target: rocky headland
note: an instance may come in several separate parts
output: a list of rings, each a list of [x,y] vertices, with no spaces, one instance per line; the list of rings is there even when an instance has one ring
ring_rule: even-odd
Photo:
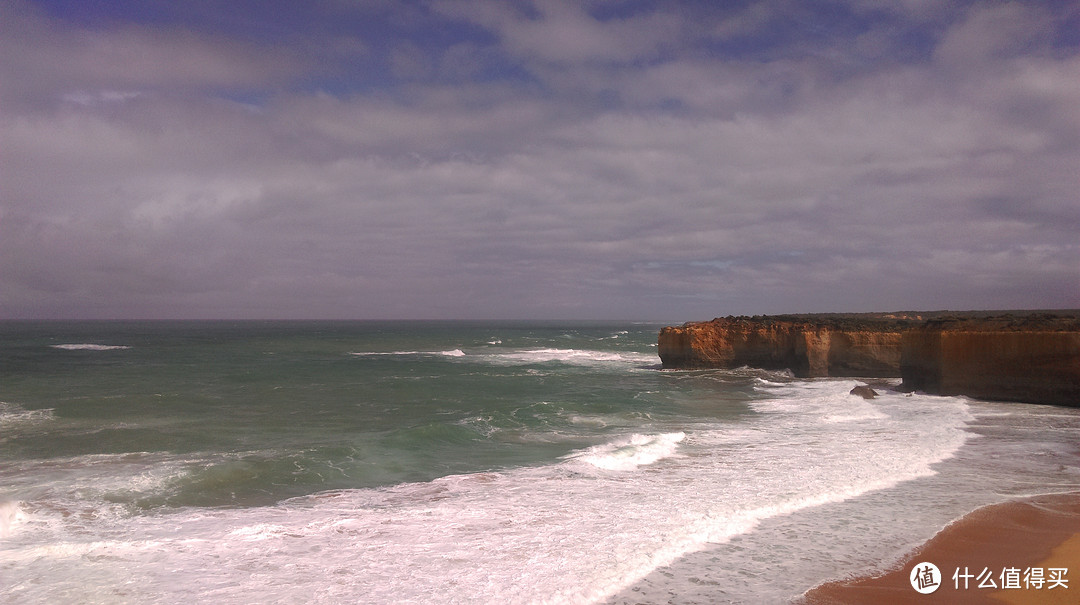
[[[947,395],[964,395],[983,399],[1080,406],[1080,311],[1048,312],[1014,312],[826,314],[729,317],[662,328],[658,338],[658,351],[664,368],[734,368],[744,366],[766,369],[789,369],[796,377],[902,377],[904,389]]]
[[[1080,407],[1080,315],[1043,314],[980,318],[949,317],[932,320],[906,331],[902,340],[900,371],[906,389],[946,395],[965,395],[982,399],[1031,402]]]

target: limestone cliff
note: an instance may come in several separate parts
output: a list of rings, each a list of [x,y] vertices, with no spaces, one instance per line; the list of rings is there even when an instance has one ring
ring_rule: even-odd
[[[730,317],[663,328],[658,338],[658,352],[665,368],[731,368],[746,366],[767,369],[789,369],[798,377],[841,376],[876,377],[899,376],[902,329],[910,320],[875,315],[857,316],[814,315],[810,316]]]
[[[947,395],[964,395],[982,399],[1080,406],[1080,319],[1073,317],[1036,314],[1018,317],[1009,315],[989,318],[952,318],[933,320],[905,332],[902,341],[901,372],[905,389]]]
[[[790,369],[796,376],[903,377],[903,388],[936,394],[963,395],[984,399],[1080,406],[1080,311],[1050,313],[998,314],[982,312],[951,315],[940,312],[925,314],[832,314],[777,316],[730,317],[663,328],[658,337],[658,351],[664,368],[733,368],[743,366],[767,369]]]

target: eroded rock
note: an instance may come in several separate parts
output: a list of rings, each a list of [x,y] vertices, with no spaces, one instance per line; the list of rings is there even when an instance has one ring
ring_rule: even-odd
[[[718,318],[707,322],[695,322],[661,329],[658,340],[658,352],[665,368],[734,368],[744,366],[766,369],[789,369],[798,377],[846,376],[857,377],[899,377],[902,329],[911,321],[877,316],[821,316],[771,316]]]
[[[867,385],[857,385],[849,391],[849,394],[863,397],[865,399],[873,399],[879,394],[874,389]]]
[[[743,366],[790,371],[797,377],[903,377],[902,390],[948,395],[963,395],[982,399],[1080,406],[1080,311],[995,314],[989,312],[905,314],[832,314],[777,316],[729,317],[662,328],[658,338],[658,353],[665,368],[735,368]]]

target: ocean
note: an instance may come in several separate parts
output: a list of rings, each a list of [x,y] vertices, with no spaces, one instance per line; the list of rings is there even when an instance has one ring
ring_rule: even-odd
[[[0,322],[0,603],[758,603],[790,601],[819,582],[885,568],[950,522],[977,507],[1019,496],[1080,490],[1080,410],[903,393],[875,382],[880,396],[869,401],[849,394],[855,379],[797,379],[786,373],[751,369],[663,371],[655,349],[659,324],[557,322],[219,322]]]

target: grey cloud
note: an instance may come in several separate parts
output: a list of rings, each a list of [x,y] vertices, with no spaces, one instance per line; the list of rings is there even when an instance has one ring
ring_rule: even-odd
[[[604,20],[596,19],[588,13],[588,3],[565,0],[543,0],[532,3],[531,10],[525,11],[511,3],[495,2],[465,2],[458,0],[445,0],[434,5],[443,13],[478,23],[497,33],[503,44],[510,52],[527,60],[566,65],[594,62],[624,62],[653,57],[664,47],[673,43],[682,26],[676,16],[655,11],[621,18]]]
[[[422,77],[388,94],[332,94],[284,90],[256,109],[198,92],[217,81],[160,58],[163,73],[135,75],[123,83],[110,74],[87,74],[76,89],[49,83],[40,90],[68,101],[0,114],[0,260],[0,312],[9,316],[578,317],[698,318],[733,313],[1004,306],[1067,306],[1080,298],[1077,186],[1080,60],[1076,54],[1037,53],[973,59],[946,47],[935,61],[908,65],[892,62],[839,78],[819,56],[801,54],[756,65],[743,59],[707,59],[687,50],[639,67],[620,62],[629,57],[656,57],[657,45],[680,43],[662,28],[663,35],[604,52],[585,46],[544,53],[504,37],[508,50],[541,62],[567,62],[564,75],[551,74],[542,93],[519,81],[457,83]],[[603,22],[563,5],[527,19],[493,4],[446,5],[514,36],[514,27],[547,28],[560,19],[595,28],[642,27],[645,21]],[[582,93],[611,89],[627,102],[615,108],[580,103]],[[976,6],[944,39],[962,41],[983,10]],[[272,86],[283,72],[264,66],[245,76]],[[1027,29],[1002,36],[1037,36],[1044,17],[1016,19]],[[212,37],[174,38],[206,48],[234,48]],[[173,70],[187,84],[152,91]],[[26,65],[59,59],[28,47]],[[126,40],[137,49],[156,32],[142,30]],[[2,82],[3,94],[25,91]],[[952,70],[968,60],[972,74]]]
[[[80,28],[46,19],[28,3],[20,1],[0,6],[0,53],[6,58],[0,65],[0,77],[5,82],[0,92],[6,107],[27,110],[60,98],[104,100],[115,94],[128,95],[151,90],[180,90],[194,86],[233,89],[279,83],[315,65],[280,49],[196,33],[182,29],[155,29],[132,25],[100,30]]]
[[[1021,3],[1004,3],[1000,4],[975,4],[962,21],[948,31],[936,48],[935,57],[939,62],[962,69],[970,69],[986,62],[1030,54],[1034,50],[1049,48],[1054,34],[1054,28],[1051,15],[1041,6]]]

